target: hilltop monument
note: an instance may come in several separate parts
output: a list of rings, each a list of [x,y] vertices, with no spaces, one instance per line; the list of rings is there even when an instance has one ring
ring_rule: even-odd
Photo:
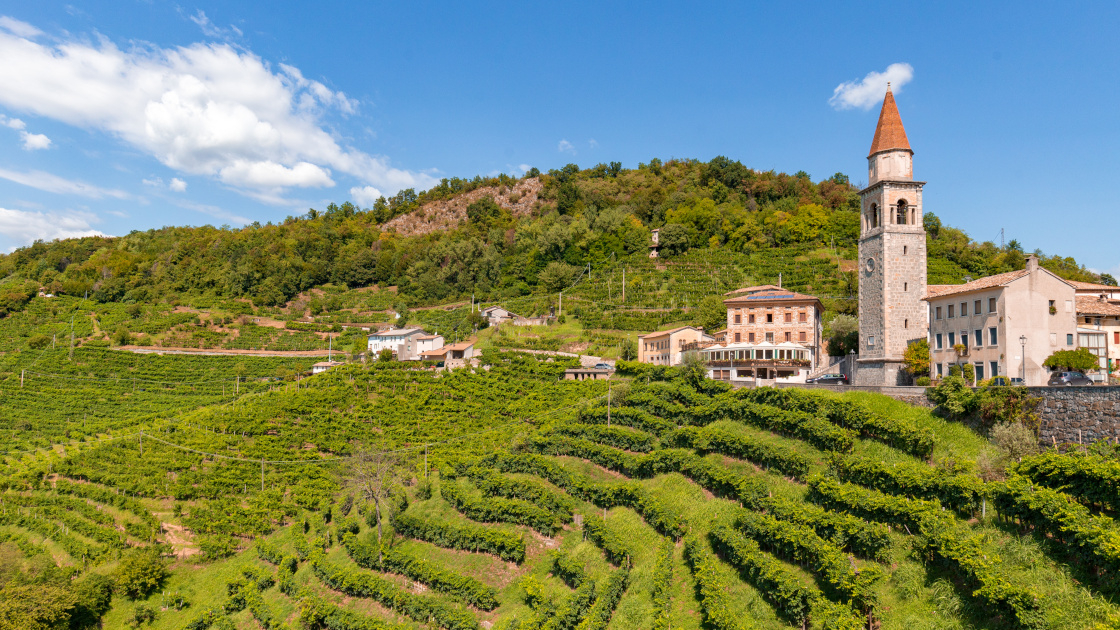
[[[859,251],[859,355],[853,381],[856,385],[895,385],[905,383],[907,378],[903,369],[903,358],[908,342],[928,336],[928,309],[922,299],[925,295],[927,278],[926,239],[923,223],[922,192],[924,182],[913,180],[913,155],[889,83],[868,158],[869,167],[868,186],[861,191],[862,211]]]

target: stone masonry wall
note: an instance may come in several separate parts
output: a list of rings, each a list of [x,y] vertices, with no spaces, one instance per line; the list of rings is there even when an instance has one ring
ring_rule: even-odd
[[[1088,444],[1102,439],[1113,440],[1120,439],[1120,386],[1104,386],[1055,388],[1045,387],[1029,387],[1030,393],[1043,399],[1039,409],[1041,424],[1040,439],[1045,445],[1082,442]]]

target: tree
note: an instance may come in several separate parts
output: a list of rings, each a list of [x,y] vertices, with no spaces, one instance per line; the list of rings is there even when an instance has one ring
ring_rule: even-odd
[[[64,630],[70,627],[71,613],[77,602],[77,598],[68,588],[47,584],[35,584],[17,585],[13,582],[0,591],[0,630]]]
[[[708,295],[702,299],[698,307],[694,312],[694,323],[709,332],[716,331],[726,327],[727,315],[727,309],[719,295]]]
[[[50,345],[51,345],[51,337],[44,334],[36,334],[29,338],[28,344],[31,349],[43,349]]]
[[[923,338],[908,344],[903,359],[907,372],[914,377],[927,376],[930,372],[930,348],[927,339]]]
[[[1043,362],[1043,366],[1055,371],[1062,370],[1085,372],[1093,371],[1099,368],[1099,359],[1086,348],[1079,348],[1075,350],[1061,350],[1055,352]]]
[[[538,275],[538,283],[550,292],[556,292],[564,289],[568,287],[574,279],[577,272],[577,268],[557,261],[552,261]]]
[[[494,220],[498,218],[501,212],[500,206],[489,196],[484,196],[467,206],[466,212],[469,223],[481,226],[489,226]]]
[[[116,572],[116,584],[120,592],[130,599],[139,599],[145,597],[159,587],[167,577],[168,572],[158,547],[131,548],[123,554]]]
[[[858,350],[858,320],[850,315],[838,314],[828,322],[828,333],[826,337],[829,356],[843,356],[854,350]]]
[[[633,340],[624,340],[621,345],[620,354],[620,359],[628,361],[633,361],[637,359],[638,353],[637,342]]]
[[[667,256],[683,253],[689,249],[689,232],[687,227],[678,223],[670,223],[663,226],[659,232],[659,238],[660,252]]]
[[[400,482],[399,462],[395,454],[379,451],[361,450],[354,457],[351,472],[351,480],[365,501],[374,503],[379,549],[379,565],[382,560],[381,544],[383,532],[382,528],[383,518],[381,504],[389,497]]]
[[[388,348],[384,348],[378,352],[378,362],[389,362],[393,361],[394,355],[392,350]]]
[[[1114,276],[1108,273],[1101,273],[1100,276],[1100,284],[1112,286],[1117,286],[1117,281]]]

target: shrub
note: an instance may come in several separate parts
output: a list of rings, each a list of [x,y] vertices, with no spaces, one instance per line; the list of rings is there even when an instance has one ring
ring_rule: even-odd
[[[930,386],[932,382],[930,376],[923,376],[916,379],[916,385],[919,386],[926,387]]]
[[[1032,430],[1019,423],[1006,422],[995,426],[991,431],[991,441],[1010,457],[1020,461],[1023,457],[1037,453],[1039,449],[1037,436]]]
[[[975,411],[977,403],[975,392],[971,389],[963,378],[958,375],[953,375],[951,369],[951,375],[941,381],[939,385],[927,390],[927,397],[950,416],[959,419],[969,416]]]
[[[980,390],[977,395],[977,404],[983,428],[988,429],[998,424],[1007,423],[1014,423],[1022,425],[1036,433],[1040,425],[1040,421],[1037,410],[1041,402],[1039,397],[1031,396],[1025,387],[989,387]]]
[[[120,593],[131,599],[139,599],[145,597],[154,591],[161,585],[168,575],[166,566],[158,548],[154,547],[134,548],[122,554],[121,560],[116,572],[116,583]]]
[[[962,375],[964,379],[967,383],[971,383],[975,382],[975,368],[972,363],[967,363],[962,366]]]
[[[51,344],[51,337],[44,334],[35,334],[28,341],[28,346],[32,349],[43,349]]]
[[[136,606],[131,616],[126,621],[127,625],[133,628],[139,628],[145,625],[150,625],[156,619],[157,615],[156,611],[148,605],[140,603]]]
[[[1043,366],[1055,371],[1064,369],[1085,372],[1093,371],[1099,368],[1098,358],[1094,355],[1086,348],[1079,348],[1076,350],[1060,350],[1055,352],[1043,362]]]

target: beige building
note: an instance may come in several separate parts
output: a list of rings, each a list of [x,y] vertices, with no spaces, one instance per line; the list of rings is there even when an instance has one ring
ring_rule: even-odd
[[[728,345],[747,344],[794,344],[806,350],[812,368],[818,366],[820,359],[823,327],[821,319],[824,309],[818,298],[794,292],[772,285],[764,285],[741,289],[730,293],[724,303],[727,309],[727,327],[723,343]]]
[[[1085,347],[1098,356],[1101,370],[1100,375],[1089,375],[1102,382],[1110,372],[1114,374],[1120,373],[1120,299],[1109,299],[1106,292],[1096,296],[1082,295],[1079,289],[1076,299],[1076,307],[1079,347]],[[1083,283],[1072,283],[1076,286]]]
[[[682,355],[686,350],[685,345],[695,348],[704,343],[714,341],[711,336],[705,334],[702,328],[686,326],[652,333],[638,337],[638,361],[644,363],[674,366],[680,364]]]
[[[868,187],[861,191],[861,231],[859,243],[859,349],[853,383],[860,385],[897,385],[908,380],[903,368],[903,357],[909,343],[925,336],[928,329],[927,310],[921,300],[926,294],[926,238],[923,222],[922,190],[925,183],[913,180],[913,155],[889,83],[868,158]]]
[[[813,359],[811,350],[800,344],[789,342],[774,343],[763,341],[754,343],[732,343],[724,345],[713,345],[699,350],[701,358],[706,364],[709,378],[734,382],[755,382],[761,385],[768,385],[776,383],[788,383],[805,382],[812,368]]]
[[[935,378],[949,375],[951,365],[973,364],[977,380],[999,375],[1020,378],[1029,386],[1046,385],[1050,372],[1041,365],[1054,351],[1077,348],[1077,332],[1074,285],[1038,265],[1037,256],[1028,257],[1025,269],[991,276],[959,285],[929,285],[927,293],[932,374]]]

